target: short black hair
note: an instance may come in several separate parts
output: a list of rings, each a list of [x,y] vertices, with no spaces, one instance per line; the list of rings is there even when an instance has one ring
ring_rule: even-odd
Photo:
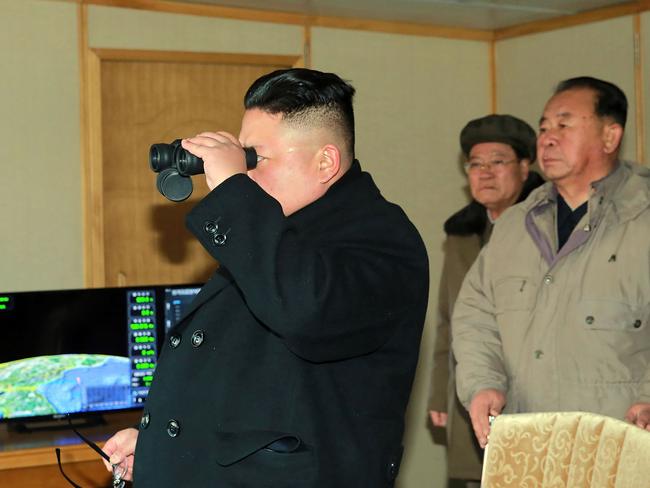
[[[291,68],[274,71],[259,78],[250,86],[244,97],[244,106],[246,110],[257,108],[272,114],[282,114],[284,122],[291,124],[312,124],[317,123],[340,132],[350,156],[354,158],[355,135],[353,106],[352,102],[355,90],[351,85],[335,74],[304,68]]]
[[[558,94],[569,90],[578,89],[589,89],[595,92],[596,97],[595,112],[599,117],[610,117],[624,128],[626,123],[628,107],[627,99],[624,93],[619,87],[612,83],[592,77],[582,76],[561,81],[556,88],[554,94]]]

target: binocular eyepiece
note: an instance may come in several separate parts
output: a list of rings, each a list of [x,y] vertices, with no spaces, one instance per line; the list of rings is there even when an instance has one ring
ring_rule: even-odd
[[[150,167],[157,175],[156,184],[158,191],[169,200],[178,202],[186,199],[191,195],[193,188],[190,176],[204,173],[203,160],[190,153],[181,146],[181,139],[177,139],[169,144],[162,143],[154,144],[150,147],[149,161]],[[249,170],[255,168],[257,164],[257,154],[254,148],[244,148],[246,159],[246,165]]]

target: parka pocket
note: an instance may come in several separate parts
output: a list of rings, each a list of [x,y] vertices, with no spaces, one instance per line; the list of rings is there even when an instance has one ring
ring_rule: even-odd
[[[576,311],[575,320],[584,327],[589,330],[598,330],[621,331],[635,332],[645,330],[650,316],[650,305],[640,306],[636,306],[620,301],[605,299],[583,299],[576,305]]]
[[[537,290],[537,286],[529,277],[521,276],[513,276],[511,277],[505,277],[497,280],[494,285],[495,309],[496,313],[500,314],[511,311],[522,311],[529,310],[533,307]]]

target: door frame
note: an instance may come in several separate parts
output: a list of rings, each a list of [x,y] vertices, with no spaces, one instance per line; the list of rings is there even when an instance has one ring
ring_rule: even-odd
[[[101,102],[102,98],[101,73],[102,63],[109,61],[141,61],[185,63],[205,63],[239,65],[258,65],[303,67],[305,58],[301,55],[284,55],[200,52],[85,48],[82,58],[81,96],[82,188],[83,258],[84,280],[84,287],[105,287],[105,246],[103,200],[103,154],[102,141],[103,135]]]

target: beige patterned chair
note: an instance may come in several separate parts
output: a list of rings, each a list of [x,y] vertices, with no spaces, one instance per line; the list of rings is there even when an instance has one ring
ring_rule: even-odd
[[[539,413],[500,415],[493,422],[484,461],[482,488],[548,488],[552,487],[587,488],[639,488],[650,487],[650,432],[616,419],[584,412]]]

